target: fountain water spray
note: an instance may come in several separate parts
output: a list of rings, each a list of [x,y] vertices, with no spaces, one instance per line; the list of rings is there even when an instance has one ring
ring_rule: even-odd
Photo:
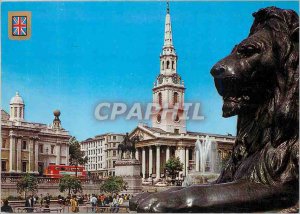
[[[196,166],[197,169],[197,165],[200,161],[200,172],[204,173],[205,171],[205,170],[207,159],[211,160],[211,141],[209,138],[209,136],[206,136],[202,143],[200,141],[199,135],[195,144],[196,148],[196,163],[197,161]],[[201,158],[197,158],[197,155],[199,157]]]

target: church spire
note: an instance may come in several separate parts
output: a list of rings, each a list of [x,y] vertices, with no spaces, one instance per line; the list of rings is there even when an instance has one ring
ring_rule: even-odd
[[[167,8],[165,22],[165,27],[164,40],[164,44],[163,48],[164,50],[164,54],[166,54],[165,51],[166,48],[171,48],[173,49],[172,32],[171,21],[169,5],[169,1],[167,1]]]
[[[177,57],[174,46],[173,47],[172,30],[171,23],[170,10],[169,1],[167,0],[167,4],[165,22],[164,41],[163,47],[162,49],[162,53],[160,56],[161,66],[160,73],[164,75],[172,75],[178,72],[176,70],[177,64]]]
[[[152,123],[153,127],[162,129],[167,132],[174,133],[186,133],[186,125],[184,109],[184,96],[185,88],[180,76],[177,72],[177,60],[178,58],[175,52],[175,49],[173,45],[172,34],[171,21],[170,14],[169,1],[167,0],[164,37],[164,42],[161,55],[160,53],[160,73],[157,78],[153,90],[153,103],[155,103],[162,107],[162,109],[173,109],[178,113],[175,115],[169,115],[162,113],[162,111],[156,112],[158,111],[153,112],[152,117]]]

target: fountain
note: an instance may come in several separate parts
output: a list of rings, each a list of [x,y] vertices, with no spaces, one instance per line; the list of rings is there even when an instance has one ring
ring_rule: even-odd
[[[200,139],[199,135],[196,142],[195,143],[195,166],[195,170],[189,173],[183,183],[183,186],[189,186],[193,184],[200,184],[210,182],[217,178],[219,174],[219,159],[216,147],[216,143],[212,141],[209,137],[210,136],[206,136],[200,140]]]
[[[196,156],[196,171],[201,171],[199,172],[205,173],[206,171],[207,161],[208,163],[211,159],[211,147],[212,143],[208,136],[207,135],[201,144],[200,140],[199,135],[195,144]],[[213,167],[209,166],[209,170],[211,170],[211,168]]]

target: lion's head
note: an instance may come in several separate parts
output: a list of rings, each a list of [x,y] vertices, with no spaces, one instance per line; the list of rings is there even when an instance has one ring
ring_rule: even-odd
[[[278,148],[279,145],[291,151],[298,145],[299,135],[298,129],[299,125],[299,118],[298,114],[299,108],[298,101],[299,103],[299,65],[299,19],[297,13],[291,10],[285,10],[274,7],[269,7],[260,10],[252,15],[255,19],[250,31],[249,36],[239,44],[234,47],[230,55],[216,63],[211,70],[217,90],[223,98],[223,116],[228,117],[238,115],[237,136],[231,157],[217,182],[221,183],[235,180],[242,176],[250,177],[252,176],[254,164],[258,157],[262,157],[264,164],[270,166],[277,165],[272,158],[268,159],[268,150]],[[292,165],[289,155],[285,156],[280,150],[277,155],[284,157],[285,160],[283,168],[287,168]],[[276,179],[282,179],[281,174],[273,171],[271,174]],[[270,173],[272,167],[268,170],[261,173]],[[262,156],[259,155],[262,151]]]
[[[299,51],[298,47],[299,43],[299,19],[297,13],[291,10],[285,10],[274,7],[269,7],[260,10],[253,14],[255,18],[248,37],[239,44],[234,47],[230,55],[221,60],[212,67],[211,72],[214,78],[216,87],[219,93],[223,98],[223,116],[228,117],[238,115],[237,136],[232,158],[233,162],[237,164],[245,158],[260,150],[270,141],[273,146],[277,146],[284,142],[291,141],[295,142],[299,139],[298,126],[298,109],[299,69],[298,65],[299,61]]]
[[[214,65],[211,72],[214,78],[216,87],[219,93],[223,98],[224,102],[223,107],[223,116],[228,117],[256,111],[262,105],[271,99],[275,98],[279,89],[281,94],[285,93],[293,87],[290,82],[298,78],[298,58],[299,54],[298,47],[298,37],[299,21],[298,16],[293,10],[284,10],[274,7],[268,7],[253,14],[255,20],[251,28],[249,36],[239,44],[234,47],[231,54]]]

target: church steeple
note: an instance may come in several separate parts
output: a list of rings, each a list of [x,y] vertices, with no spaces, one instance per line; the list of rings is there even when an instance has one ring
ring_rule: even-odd
[[[162,49],[162,53],[160,57],[161,65],[160,73],[166,75],[171,75],[177,73],[176,69],[177,67],[177,57],[173,43],[172,29],[170,11],[169,3],[167,0],[167,7],[165,21],[164,40],[163,48]]]
[[[165,21],[165,27],[164,40],[164,44],[163,49],[164,53],[162,54],[167,54],[167,48],[170,49],[168,52],[173,50],[174,51],[173,43],[172,38],[172,32],[171,21],[170,12],[169,3],[167,0],[167,11]],[[174,53],[175,55],[175,52]]]
[[[186,127],[184,111],[184,93],[185,89],[183,83],[183,82],[177,72],[177,57],[173,43],[171,20],[169,3],[167,0],[167,5],[165,21],[164,41],[161,55],[160,56],[160,73],[157,78],[153,90],[153,103],[159,104],[162,108],[173,109],[178,109],[176,117],[167,116],[166,118],[162,118],[162,116],[160,112],[153,113],[152,122],[153,127],[159,128],[168,132],[182,133],[186,133]]]

